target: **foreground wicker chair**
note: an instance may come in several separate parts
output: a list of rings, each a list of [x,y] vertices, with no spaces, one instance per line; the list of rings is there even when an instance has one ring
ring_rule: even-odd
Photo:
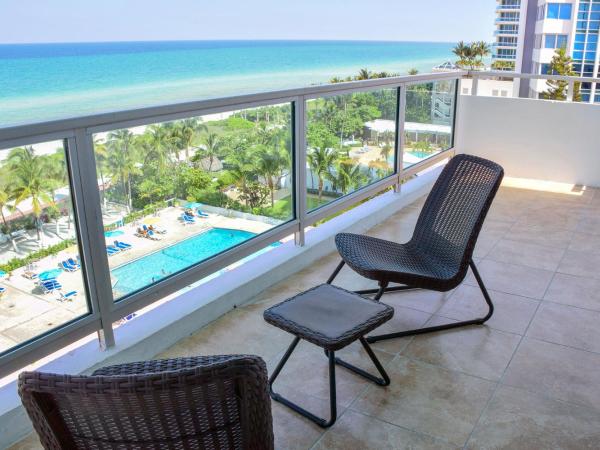
[[[98,370],[91,376],[58,375],[35,372],[23,372],[19,378],[19,393],[44,447],[48,449],[252,449],[274,449],[270,400],[267,387],[267,374],[265,362],[257,356],[235,355],[182,358],[117,365]]]
[[[337,234],[335,241],[342,260],[327,282],[331,283],[345,264],[364,277],[378,282],[380,288],[356,291],[361,294],[376,294],[374,299],[379,300],[384,293],[419,288],[444,292],[454,289],[463,281],[470,266],[488,306],[488,312],[484,317],[449,324],[368,337],[367,341],[372,342],[411,335],[438,331],[486,322],[493,315],[493,304],[472,258],[475,245],[486,215],[498,190],[504,174],[502,167],[495,163],[475,156],[461,154],[453,157],[443,170],[429,195],[421,212],[411,240],[404,245],[367,236],[347,233]],[[398,283],[402,286],[389,286],[390,283]]]

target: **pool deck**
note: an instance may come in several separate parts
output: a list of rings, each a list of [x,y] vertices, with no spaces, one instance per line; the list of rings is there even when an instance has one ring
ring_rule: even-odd
[[[0,279],[0,286],[5,287],[6,291],[0,299],[0,352],[47,331],[86,313],[88,309],[83,284],[81,271],[61,273],[58,278],[63,294],[75,290],[79,293],[72,301],[60,301],[57,293],[44,294],[36,281],[24,278],[25,268],[21,268],[12,272],[10,276]],[[194,225],[183,225],[179,219],[182,212],[181,207],[170,207],[160,211],[156,216],[150,216],[145,219],[157,217],[159,226],[167,230],[166,234],[158,235],[160,242],[135,236],[137,228],[143,224],[144,220],[119,228],[125,234],[106,239],[107,244],[113,244],[115,239],[131,244],[131,249],[109,257],[109,265],[112,269],[174,244],[212,228],[225,228],[246,231],[259,234],[273,227],[273,225],[247,219],[210,214],[208,218],[197,218]],[[56,269],[61,262],[69,257],[76,257],[78,249],[73,246],[58,254],[42,259],[34,265],[33,271],[38,274],[47,270]]]

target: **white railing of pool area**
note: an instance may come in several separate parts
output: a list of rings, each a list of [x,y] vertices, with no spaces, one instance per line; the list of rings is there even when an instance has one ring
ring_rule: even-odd
[[[600,79],[521,74],[512,72],[484,72],[455,71],[339,83],[150,107],[0,128],[0,149],[65,139],[71,190],[78,231],[78,241],[84,269],[85,287],[91,312],[85,316],[14,348],[0,356],[0,377],[11,373],[93,332],[98,332],[102,347],[111,347],[115,345],[113,322],[245,257],[276,241],[294,233],[297,245],[303,245],[305,229],[316,222],[393,186],[398,193],[403,181],[451,156],[454,150],[452,142],[449,149],[405,169],[402,164],[405,135],[404,129],[407,86],[440,81],[458,81],[466,77],[473,78],[473,95],[477,94],[477,81],[481,78],[565,79],[571,88],[575,82],[600,82]],[[292,105],[293,117],[294,219],[257,236],[252,239],[118,301],[113,300],[109,266],[106,253],[99,188],[96,183],[84,182],[97,179],[93,137],[94,133],[217,113],[278,104],[287,103]],[[315,98],[375,90],[384,88],[397,89],[396,139],[395,146],[396,164],[395,173],[313,211],[306,210],[306,101]],[[456,85],[453,127],[453,137],[458,115],[459,93]]]

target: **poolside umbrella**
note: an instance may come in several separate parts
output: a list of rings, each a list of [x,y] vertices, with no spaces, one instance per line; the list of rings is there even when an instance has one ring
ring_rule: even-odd
[[[8,274],[4,271],[0,270],[0,279],[7,275]]]
[[[192,209],[197,208],[202,206],[202,204],[197,202],[188,202],[185,206],[186,209]]]

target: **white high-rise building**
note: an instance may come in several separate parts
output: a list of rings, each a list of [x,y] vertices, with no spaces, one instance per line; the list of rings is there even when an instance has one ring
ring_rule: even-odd
[[[600,0],[497,0],[496,39],[494,46],[493,63],[500,61],[508,61],[514,64],[514,69],[510,67],[505,69],[525,73],[546,74],[550,73],[550,63],[557,48],[565,47],[569,56],[573,58],[573,67],[577,75],[587,77],[599,77],[600,51],[598,44],[600,28]],[[535,80],[528,83],[524,82],[514,90],[519,92],[520,96],[536,98],[548,88],[546,80]],[[581,88],[582,101],[588,102],[592,99],[596,102],[600,102],[600,89],[593,83],[582,83]]]
[[[520,72],[522,68],[524,41],[526,34],[526,25],[528,0],[497,0],[496,15],[495,23],[496,27],[495,34],[495,41],[493,45],[492,68],[499,70],[508,70]]]

